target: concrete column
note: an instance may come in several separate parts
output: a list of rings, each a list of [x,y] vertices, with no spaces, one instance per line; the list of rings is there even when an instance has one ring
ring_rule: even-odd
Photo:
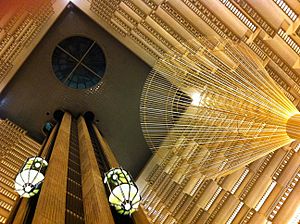
[[[93,128],[99,142],[101,146],[103,152],[109,164],[110,169],[111,168],[115,167],[119,167],[119,164],[117,160],[110,147],[106,141],[100,133],[96,126],[96,125],[93,124]]]
[[[42,150],[40,154],[41,157],[46,158],[48,156],[50,148],[51,148],[51,144],[54,138],[56,133],[57,133],[57,130],[59,125],[57,123],[51,132]]]
[[[20,198],[20,203],[18,204],[18,208],[14,218],[12,222],[8,222],[10,223],[17,224],[21,223],[25,223],[26,213],[27,215],[29,208],[30,210],[30,202],[28,198]]]
[[[93,123],[93,128],[99,142],[101,146],[103,152],[109,164],[110,168],[114,167],[118,167],[120,166],[110,147],[97,128]],[[150,224],[150,218],[148,218],[146,214],[147,214],[142,206],[139,206],[139,209],[135,212],[132,214],[134,222],[137,224]]]
[[[110,224],[114,224],[114,220],[111,212],[108,200],[97,162],[92,144],[90,137],[84,118],[80,116],[77,123],[78,127],[78,134],[81,165],[82,185],[82,195],[84,210],[85,224],[97,224],[101,223]]]
[[[68,165],[69,143],[70,139],[71,117],[69,113],[65,112],[59,128],[47,170],[44,182],[40,193],[38,202],[36,208],[35,213],[32,224],[64,224],[65,222],[66,197],[67,183]]]

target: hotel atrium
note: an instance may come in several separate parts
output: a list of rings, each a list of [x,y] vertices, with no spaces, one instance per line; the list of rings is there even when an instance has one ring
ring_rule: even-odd
[[[300,20],[300,0],[6,0],[0,0],[0,223],[50,223],[161,224],[272,224],[300,224]],[[36,175],[30,178],[30,172]]]

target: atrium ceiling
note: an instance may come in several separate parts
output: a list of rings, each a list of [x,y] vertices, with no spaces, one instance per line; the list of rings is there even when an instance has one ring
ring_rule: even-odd
[[[298,17],[300,13],[300,2],[295,0],[266,0],[262,1],[250,0],[164,0],[72,0],[73,5],[67,0],[40,0],[34,14],[31,9],[20,11],[15,14],[6,13],[0,22],[1,58],[0,65],[1,117],[7,117],[29,131],[29,134],[41,140],[41,130],[43,123],[49,119],[54,110],[61,108],[72,111],[75,115],[90,110],[95,113],[98,126],[114,149],[122,164],[132,161],[137,164],[128,164],[131,170],[139,170],[151,155],[142,136],[139,118],[139,101],[144,81],[155,61],[166,53],[174,51],[183,54],[198,48],[202,36],[218,36],[246,44],[251,48],[270,75],[279,85],[290,100],[297,106],[300,101],[300,21]],[[91,91],[70,89],[59,82],[52,72],[51,57],[56,45],[64,39],[75,35],[86,36],[98,42],[106,57],[106,70],[100,86]]]

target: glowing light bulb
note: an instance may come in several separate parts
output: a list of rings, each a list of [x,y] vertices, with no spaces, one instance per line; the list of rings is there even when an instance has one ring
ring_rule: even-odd
[[[153,152],[163,151],[176,154],[184,161],[177,169],[188,177],[199,173],[208,178],[225,175],[281,147],[290,143],[296,139],[300,139],[300,113],[293,104],[284,94],[261,64],[256,55],[252,53],[244,43],[235,43],[228,40],[204,37],[194,41],[200,46],[197,52],[191,51],[181,55],[177,55],[172,52],[165,54],[163,58],[157,61],[149,75],[144,87],[141,102],[141,125],[146,141]]]
[[[27,186],[26,186],[24,190],[25,190],[26,193],[30,192],[32,188],[33,187]]]
[[[201,93],[193,93],[191,97],[192,97],[192,101],[191,105],[195,106],[199,106],[201,101],[201,97],[202,98],[200,94]]]
[[[125,203],[124,207],[126,211],[127,209],[127,211],[131,209],[131,205],[129,203]]]

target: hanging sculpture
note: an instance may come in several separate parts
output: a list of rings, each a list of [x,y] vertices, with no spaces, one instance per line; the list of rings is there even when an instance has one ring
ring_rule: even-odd
[[[225,40],[201,38],[192,44],[198,45],[196,50],[187,51],[182,54],[167,54],[157,62],[147,79],[144,87],[141,102],[141,124],[145,138],[150,148],[155,152],[159,151],[161,155],[171,154],[176,155],[170,163],[170,166],[177,167],[183,175],[201,174],[205,177],[211,178],[227,174],[293,141],[300,138],[300,114],[293,104],[285,95],[282,89],[277,85],[257,59],[244,43],[238,44]]]
[[[15,189],[18,194],[22,197],[30,198],[31,197],[35,195],[39,192],[41,185],[44,179],[45,172],[48,165],[47,161],[40,157],[36,156],[37,157],[31,157],[26,160],[23,166],[20,170],[15,179]]]
[[[104,183],[107,184],[108,188],[110,192],[109,201],[112,206],[114,206],[118,213],[125,215],[130,215],[137,210],[140,202],[141,198],[139,194],[138,189],[131,176],[127,171],[121,168],[112,168],[105,174]]]

